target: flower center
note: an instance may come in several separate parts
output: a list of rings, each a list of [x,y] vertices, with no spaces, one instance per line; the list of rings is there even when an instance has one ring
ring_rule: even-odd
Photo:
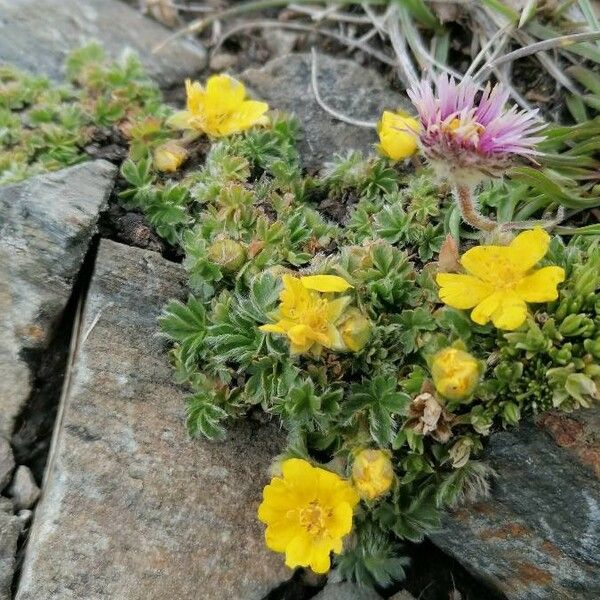
[[[462,141],[474,146],[478,146],[480,135],[485,131],[485,127],[477,122],[472,120],[466,120],[464,121],[459,118],[454,118],[448,123],[443,123],[442,128],[443,132]]]
[[[324,512],[320,506],[314,500],[306,507],[300,510],[300,523],[310,535],[319,536],[323,534],[325,530],[325,525]]]

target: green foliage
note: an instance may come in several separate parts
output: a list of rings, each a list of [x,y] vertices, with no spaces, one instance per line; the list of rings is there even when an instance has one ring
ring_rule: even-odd
[[[334,159],[317,178],[303,175],[296,146],[298,127],[294,119],[278,113],[269,125],[213,142],[201,166],[193,165],[171,177],[155,172],[148,152],[154,142],[140,136],[131,148],[146,149],[123,163],[123,201],[144,211],[161,236],[182,251],[192,294],[186,302],[170,302],[159,321],[163,332],[173,344],[170,355],[177,381],[188,390],[188,427],[191,435],[222,439],[227,422],[257,408],[277,418],[290,436],[284,456],[303,456],[348,476],[356,451],[366,447],[383,449],[391,458],[395,480],[387,495],[360,504],[348,549],[337,560],[338,573],[363,585],[387,586],[403,577],[406,562],[395,539],[417,542],[440,525],[443,508],[488,495],[492,471],[478,460],[485,437],[498,428],[514,426],[526,415],[553,407],[569,411],[597,400],[600,383],[600,304],[595,297],[600,284],[600,252],[595,236],[575,236],[568,245],[555,236],[544,263],[563,266],[568,276],[557,301],[532,307],[527,323],[514,332],[499,332],[492,327],[475,325],[467,312],[439,305],[436,260],[447,233],[460,234],[460,217],[446,189],[436,184],[427,169],[415,174],[402,173],[385,159],[364,157],[354,152]],[[294,355],[286,336],[264,332],[260,327],[290,317],[279,313],[282,275],[337,274],[353,286],[344,293],[344,308],[335,327],[340,336],[354,334],[359,322],[364,339],[354,352],[320,348],[318,352]],[[466,349],[481,363],[482,377],[474,392],[463,401],[444,401],[432,384],[431,361],[436,352],[453,344]],[[539,179],[518,180],[526,171],[506,182],[483,189],[481,203],[505,221],[545,210],[556,190]],[[435,432],[422,426],[431,415],[418,414],[421,400],[431,395],[442,409]],[[525,207],[530,188],[540,185],[533,207]],[[570,152],[563,140],[553,156]]]
[[[131,154],[140,157],[148,153],[150,146],[165,137],[161,127],[162,116],[167,114],[157,87],[144,73],[138,60],[130,53],[117,62],[108,61],[98,45],[90,45],[71,53],[67,59],[66,70],[70,83],[60,86],[53,85],[46,78],[20,72],[8,66],[0,67],[0,184],[18,181],[29,176],[66,167],[86,160],[96,138],[120,140],[124,134],[131,139]]]
[[[344,579],[357,582],[360,586],[369,587],[379,586],[384,588],[390,585],[395,581],[402,581],[405,577],[405,568],[410,562],[408,558],[400,555],[401,548],[396,544],[390,543],[389,536],[374,522],[368,519],[358,521],[355,527],[354,544],[337,559],[337,566],[340,576]]]
[[[410,399],[408,395],[397,390],[396,382],[383,376],[375,376],[372,380],[359,384],[353,385],[348,399],[344,406],[344,420],[349,421],[365,418],[369,426],[370,435],[380,447],[390,446],[395,430],[395,416],[404,412]]]

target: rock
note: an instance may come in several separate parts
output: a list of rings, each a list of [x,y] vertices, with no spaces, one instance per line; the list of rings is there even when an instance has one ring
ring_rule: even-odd
[[[499,590],[510,600],[590,600],[600,598],[600,555],[600,480],[600,405],[568,415],[549,413],[540,419],[537,427],[531,423],[517,430],[498,433],[491,437],[487,450],[487,459],[498,474],[491,499],[459,509],[446,517],[443,530],[431,537],[433,542],[460,562],[473,574]]]
[[[268,102],[271,108],[295,114],[300,121],[303,135],[300,145],[300,149],[305,167],[310,170],[318,170],[337,153],[345,154],[353,149],[368,153],[373,152],[373,145],[377,139],[375,128],[371,130],[344,123],[334,119],[317,104],[311,87],[311,57],[307,54],[293,54],[272,60],[260,69],[251,69],[244,72],[240,77],[251,89],[254,97]],[[352,60],[334,58],[323,55],[318,60],[318,87],[322,98],[328,106],[355,119],[377,122],[384,109],[408,108],[408,100],[399,94],[392,91],[386,81],[374,71],[359,66]]]
[[[9,489],[9,494],[11,497],[16,511],[20,511],[24,509],[30,509],[37,501],[41,493],[39,488],[36,483],[32,473],[28,467],[22,465],[17,468],[12,484]]]
[[[14,509],[12,500],[8,498],[0,496],[0,512],[6,513],[11,515],[14,513]]]
[[[226,71],[230,69],[236,65],[238,61],[238,57],[236,54],[223,52],[215,55],[211,57],[210,62],[210,69],[217,72]]]
[[[367,588],[362,588],[350,582],[334,583],[329,582],[321,592],[314,597],[314,600],[381,600],[381,596],[371,589]]]
[[[0,511],[0,600],[11,600],[11,587],[16,564],[16,558],[17,544],[22,525],[18,517],[13,516]]]
[[[23,355],[46,348],[52,336],[52,330],[71,295],[73,282],[79,271],[92,237],[95,232],[99,213],[105,205],[112,188],[116,167],[102,160],[86,163],[52,173],[35,177],[21,183],[0,188],[0,437],[10,438],[15,422],[31,391],[31,376]]]
[[[388,599],[390,600],[415,600],[414,597],[409,592],[405,590],[401,590],[401,591],[395,594]]]
[[[1,437],[0,438],[0,493],[7,486],[11,479],[15,466],[14,456],[9,441]]]
[[[43,73],[56,80],[64,78],[63,66],[66,55],[72,50],[92,41],[100,42],[112,57],[117,58],[127,49],[134,50],[151,76],[163,87],[179,83],[186,77],[194,74],[205,66],[206,54],[200,44],[187,40],[179,40],[172,43],[159,52],[153,54],[152,49],[172,32],[118,0],[0,0],[0,54],[2,61],[36,73]]]
[[[24,529],[27,525],[28,525],[31,520],[33,515],[33,510],[23,509],[18,512],[17,516],[21,522]]]
[[[283,56],[286,56],[293,52],[295,46],[298,40],[298,34],[295,32],[282,30],[273,28],[274,29],[265,29],[263,32],[263,38],[266,46],[270,53],[272,58]]]
[[[174,384],[164,342],[157,334],[156,318],[169,299],[186,297],[184,269],[154,253],[102,240],[86,304],[77,354],[49,462],[44,495],[36,511],[17,596],[18,600],[77,600],[171,598],[190,600],[198,598],[260,600],[272,589],[291,577],[280,556],[265,548],[263,527],[255,516],[272,459],[282,450],[284,440],[277,427],[247,422],[232,424],[227,442],[217,443],[190,439],[185,428],[185,390]]]

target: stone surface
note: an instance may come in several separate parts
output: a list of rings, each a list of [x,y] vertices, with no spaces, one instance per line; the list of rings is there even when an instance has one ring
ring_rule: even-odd
[[[9,441],[0,436],[0,491],[1,493],[11,480],[15,465],[14,457]]]
[[[433,542],[452,555],[476,576],[497,588],[510,600],[590,600],[600,598],[600,482],[597,475],[600,462],[600,406],[567,415],[547,414],[535,425],[526,425],[515,431],[497,433],[491,437],[487,451],[487,459],[498,474],[490,500],[458,509],[446,519],[443,530],[432,537]]]
[[[300,147],[304,164],[309,170],[319,169],[337,153],[346,154],[349,150],[354,149],[369,153],[377,139],[375,131],[341,122],[333,118],[316,103],[311,84],[311,56],[306,54],[293,54],[272,60],[261,69],[249,69],[240,76],[250,87],[254,96],[269,103],[271,108],[295,114],[300,120],[303,136]],[[377,121],[384,109],[395,109],[408,106],[408,99],[391,90],[388,83],[377,73],[358,65],[354,61],[321,55],[318,62],[318,87],[321,97],[328,106],[346,115],[359,120]]]
[[[277,428],[250,422],[233,423],[226,443],[213,443],[189,439],[185,426],[185,391],[173,383],[164,341],[157,335],[156,317],[169,298],[186,296],[184,269],[156,254],[103,240],[100,246],[80,331],[79,345],[51,453],[43,497],[36,511],[17,598],[23,600],[177,599],[258,600],[291,576],[280,557],[264,547],[263,528],[255,516],[271,460],[281,450],[283,440]]]
[[[9,494],[12,499],[15,511],[19,511],[32,508],[37,501],[40,495],[40,490],[36,483],[32,473],[28,467],[22,465],[18,467],[9,490]]]
[[[350,582],[334,583],[329,582],[321,592],[314,597],[314,600],[381,600],[381,596],[371,589],[362,588]]]
[[[31,392],[31,376],[24,355],[31,351],[44,349],[50,340],[55,325],[70,296],[74,279],[79,271],[90,241],[95,231],[99,213],[106,203],[112,187],[116,169],[112,164],[100,160],[86,163],[46,175],[37,176],[22,183],[0,188],[0,437],[10,438],[15,420]]]
[[[413,596],[407,591],[406,590],[402,590],[392,596],[391,596],[389,600],[415,600]]]
[[[21,68],[37,73],[43,73],[57,80],[62,79],[64,59],[70,51],[92,41],[100,42],[111,56],[118,58],[125,49],[133,49],[137,54],[151,76],[162,86],[177,84],[203,68],[206,60],[205,50],[198,44],[187,40],[173,42],[158,53],[152,53],[152,49],[170,34],[169,30],[118,0],[0,0],[0,61],[14,64]]]
[[[11,600],[11,588],[15,567],[15,556],[17,548],[17,544],[22,525],[18,517],[0,511],[0,600]]]

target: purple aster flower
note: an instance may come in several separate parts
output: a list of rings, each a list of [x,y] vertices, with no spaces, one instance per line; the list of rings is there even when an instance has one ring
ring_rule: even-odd
[[[515,156],[530,157],[536,155],[535,145],[544,138],[536,134],[545,126],[536,117],[538,111],[520,111],[514,106],[508,110],[504,108],[510,93],[500,85],[487,85],[477,101],[478,89],[473,79],[465,78],[459,83],[443,74],[435,82],[435,94],[431,80],[426,80],[416,85],[407,93],[418,111],[421,123],[419,138],[422,151],[441,178],[450,180],[453,184],[471,187],[489,177],[499,177],[514,161]]]

